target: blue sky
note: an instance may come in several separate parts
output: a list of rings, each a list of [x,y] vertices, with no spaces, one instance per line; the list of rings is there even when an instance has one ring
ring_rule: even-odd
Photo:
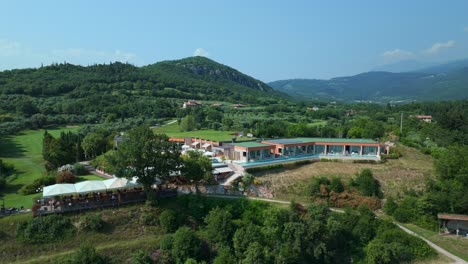
[[[0,70],[16,68],[35,67],[63,61],[84,65],[114,61],[126,61],[138,65],[144,65],[163,60],[177,59],[195,55],[203,55],[265,81],[293,78],[327,78],[354,74],[370,70],[378,66],[403,60],[440,61],[468,58],[468,1],[461,0],[441,1],[396,1],[311,1],[251,1],[109,1],[105,0],[57,1],[0,1]]]

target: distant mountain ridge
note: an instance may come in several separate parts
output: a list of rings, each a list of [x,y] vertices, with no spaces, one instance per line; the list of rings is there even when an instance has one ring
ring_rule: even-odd
[[[284,92],[298,99],[316,99],[352,101],[360,100],[386,102],[390,101],[433,100],[440,100],[463,99],[468,98],[468,60],[460,60],[460,61],[429,67],[416,71],[397,73],[377,71],[364,73],[352,76],[334,78],[327,80],[305,79],[300,79],[282,80],[269,83],[274,89]]]

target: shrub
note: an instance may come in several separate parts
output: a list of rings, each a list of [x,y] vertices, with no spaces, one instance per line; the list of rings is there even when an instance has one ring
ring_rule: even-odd
[[[392,196],[388,196],[390,197],[387,197],[386,202],[383,209],[385,213],[390,214],[388,215],[393,215],[393,214],[398,207],[398,206],[395,201],[393,197]]]
[[[246,186],[250,185],[253,181],[254,177],[253,175],[249,173],[245,173],[243,177],[242,176],[242,180],[245,185]]]
[[[107,257],[103,255],[97,253],[95,249],[92,246],[86,245],[80,247],[80,249],[73,254],[68,257],[62,258],[61,258],[55,263],[76,264],[83,264],[87,263],[100,264],[104,264],[111,263],[111,260]]]
[[[402,207],[395,209],[393,215],[395,219],[396,220],[400,222],[405,223],[409,222],[414,218],[413,213],[411,210],[404,208],[400,208]]]
[[[323,177],[314,177],[309,185],[309,195],[313,197],[317,197],[322,196],[322,186],[325,186],[326,189],[330,182],[327,177],[321,176]]]
[[[149,255],[145,252],[141,250],[139,250],[133,254],[131,263],[134,264],[149,264],[153,263],[153,262]]]
[[[69,172],[75,174],[76,174],[76,172],[74,166],[70,164],[67,164],[62,166],[57,169],[57,173],[59,174],[63,172]]]
[[[48,215],[50,216],[38,217],[34,218],[29,221],[20,223],[17,227],[16,236],[18,240],[24,243],[37,244],[44,244],[53,242],[58,241],[71,236],[74,231],[73,225],[69,219],[64,217],[60,215]]]
[[[358,173],[357,175],[353,182],[353,183],[357,188],[362,195],[367,196],[380,196],[381,192],[380,191],[380,186],[378,182],[373,176],[372,171],[369,169],[365,169]]]
[[[25,195],[34,194],[38,192],[37,190],[38,190],[44,186],[52,185],[56,183],[56,181],[55,177],[47,176],[46,177],[42,177],[37,179],[33,181],[33,183],[26,185],[23,186],[19,191],[20,194]]]
[[[160,249],[164,251],[170,251],[172,249],[173,241],[173,235],[166,235],[161,238],[159,245]]]
[[[66,171],[59,172],[56,178],[56,182],[59,183],[75,183],[76,181],[76,175],[69,171],[64,170]]]
[[[172,210],[166,209],[168,210],[164,210],[159,217],[159,222],[164,231],[168,233],[174,232],[177,228],[178,226],[177,221],[177,217],[176,213]]]
[[[154,226],[158,225],[159,221],[158,220],[158,212],[154,209],[150,207],[149,207],[142,209],[145,210],[141,213],[140,217],[140,221],[143,225],[148,226]]]
[[[6,181],[4,177],[0,175],[0,190],[2,190],[6,185]]]
[[[88,173],[83,164],[79,163],[75,163],[73,166],[76,173],[76,175],[86,175]]]
[[[341,178],[337,177],[333,177],[330,182],[330,187],[329,185],[330,190],[335,192],[340,193],[344,191],[344,186],[341,180]]]
[[[88,231],[93,231],[97,232],[101,231],[104,227],[105,222],[102,219],[100,214],[86,214],[80,218],[79,227],[81,230]]]
[[[261,172],[265,171],[274,170],[279,170],[284,168],[284,165],[282,164],[274,164],[265,166],[260,167],[248,168],[247,167],[246,172],[251,173]]]

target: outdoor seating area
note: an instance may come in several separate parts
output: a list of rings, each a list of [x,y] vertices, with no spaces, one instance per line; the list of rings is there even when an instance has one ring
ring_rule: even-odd
[[[141,185],[133,181],[129,181],[126,179],[114,178],[103,181],[86,181],[73,184],[56,184],[44,187],[43,192],[43,197],[35,202],[36,204],[33,208],[34,214],[37,215],[75,211],[114,206],[146,200],[145,193]]]

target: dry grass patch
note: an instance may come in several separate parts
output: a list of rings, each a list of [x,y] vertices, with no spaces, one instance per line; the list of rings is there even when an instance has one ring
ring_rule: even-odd
[[[415,149],[403,146],[399,146],[402,157],[395,160],[389,160],[385,163],[379,164],[364,164],[348,162],[318,162],[292,169],[273,172],[262,173],[258,175],[264,184],[268,186],[272,191],[275,197],[279,199],[294,199],[298,201],[303,201],[308,196],[307,187],[311,178],[318,176],[324,176],[328,177],[335,176],[341,176],[345,182],[358,172],[365,168],[369,168],[373,171],[374,176],[381,184],[382,190],[385,195],[397,195],[401,194],[408,189],[414,189],[419,190],[424,187],[425,177],[433,177],[434,173],[432,157],[421,153]]]

